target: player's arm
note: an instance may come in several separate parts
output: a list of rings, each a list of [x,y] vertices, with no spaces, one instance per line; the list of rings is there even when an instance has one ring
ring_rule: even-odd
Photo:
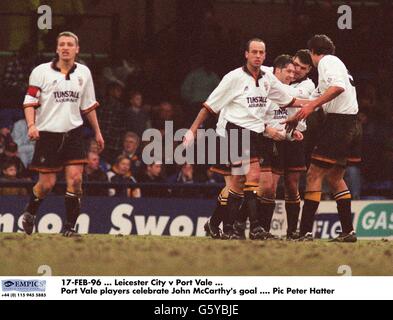
[[[270,78],[270,84],[271,86],[267,97],[275,103],[279,105],[283,108],[301,108],[305,104],[309,102],[309,100],[296,98],[291,94],[289,90],[289,86],[287,86],[278,81],[276,77],[272,75]]]
[[[319,107],[328,102],[334,99],[346,90],[344,88],[336,86],[332,86],[327,89],[324,94],[323,94],[318,98],[314,100],[311,100],[307,103],[303,105],[301,110],[300,110],[292,117],[288,118],[288,120],[284,122],[287,123],[295,121],[297,121],[296,122],[306,118]]]
[[[29,80],[29,85],[24,99],[23,106],[26,122],[28,129],[28,136],[30,140],[39,140],[39,132],[35,125],[35,115],[36,117],[35,109],[40,108],[40,101],[41,89],[43,85],[43,74],[37,66],[30,75]]]
[[[95,135],[95,139],[101,151],[104,149],[104,144],[105,146],[104,140],[101,133],[97,117],[96,109],[92,110],[86,114],[85,115],[89,122],[91,126],[94,131]]]
[[[28,129],[28,138],[31,140],[38,140],[39,138],[39,132],[35,125],[35,111],[34,107],[25,107],[24,110],[25,117]]]
[[[190,128],[185,135],[183,139],[183,143],[185,146],[189,146],[195,138],[197,130],[206,119],[211,115],[215,115],[219,113],[223,107],[227,105],[233,98],[234,92],[232,89],[237,78],[232,76],[234,75],[230,73],[224,77],[220,83],[207,99],[199,113]]]
[[[203,105],[203,107],[198,114],[196,118],[190,128],[186,133],[183,139],[183,143],[185,146],[189,146],[192,142],[196,136],[197,129],[206,121],[213,112],[205,105]]]

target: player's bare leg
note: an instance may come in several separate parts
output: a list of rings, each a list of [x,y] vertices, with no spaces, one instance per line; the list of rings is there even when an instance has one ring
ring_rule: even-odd
[[[296,233],[297,227],[300,211],[300,199],[299,188],[300,172],[289,172],[284,176],[285,190],[285,205],[287,217],[287,239],[291,239],[294,240],[298,238],[298,234]]]
[[[69,237],[78,236],[74,229],[77,219],[80,213],[80,201],[82,194],[82,181],[83,165],[71,165],[65,167],[65,175],[67,188],[65,196],[66,222],[63,235]]]
[[[31,235],[33,231],[35,219],[38,211],[39,207],[43,201],[47,194],[49,194],[53,188],[56,182],[56,173],[39,173],[39,179],[37,183],[33,187],[29,202],[24,210],[22,223],[24,230],[26,234]]]
[[[351,194],[344,180],[345,168],[339,166],[335,166],[329,170],[326,177],[332,193],[335,200],[337,204],[338,213],[342,228],[342,234],[337,238],[331,241],[344,242],[356,242],[357,240],[354,230],[352,222],[351,201]]]

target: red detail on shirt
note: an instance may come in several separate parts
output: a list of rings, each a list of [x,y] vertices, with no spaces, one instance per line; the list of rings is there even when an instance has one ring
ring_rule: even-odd
[[[38,93],[40,92],[40,88],[38,87],[33,86],[29,86],[27,91],[27,95],[31,96],[35,98],[38,98]]]

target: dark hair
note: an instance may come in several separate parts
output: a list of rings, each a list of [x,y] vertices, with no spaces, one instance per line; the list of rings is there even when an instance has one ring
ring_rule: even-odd
[[[14,160],[9,159],[8,161],[7,159],[1,167],[1,170],[4,171],[11,167],[15,167],[15,169],[17,169],[17,165]]]
[[[251,42],[262,42],[264,45],[265,43],[262,39],[258,38],[253,38],[249,40],[246,44],[246,51],[249,52]]]
[[[306,49],[300,49],[302,50],[298,50],[294,56],[293,59],[297,58],[299,59],[301,63],[311,66],[313,66],[312,60],[311,58],[311,54],[310,50]]]
[[[8,142],[5,146],[5,151],[11,152],[14,153],[18,151],[18,146],[15,142],[12,141]]]
[[[273,63],[273,68],[274,68],[273,72],[275,72],[277,68],[282,69],[286,67],[290,64],[293,64],[292,56],[291,56],[287,54],[283,54],[276,57]]]
[[[333,42],[328,36],[324,35],[314,35],[308,42],[308,47],[311,51],[313,53],[319,55],[325,55],[334,54],[335,52],[335,46]]]
[[[141,91],[139,90],[131,89],[133,90],[129,91],[129,98],[131,99],[135,97],[137,95],[141,95],[143,98],[143,95]]]

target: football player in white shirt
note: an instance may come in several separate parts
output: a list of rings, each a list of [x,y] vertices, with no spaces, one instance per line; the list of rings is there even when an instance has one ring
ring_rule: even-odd
[[[80,200],[82,193],[82,178],[83,166],[87,161],[82,136],[82,113],[88,119],[95,133],[95,138],[101,151],[104,147],[104,141],[101,134],[95,110],[98,105],[95,96],[92,78],[90,71],[87,67],[75,62],[79,49],[78,37],[70,32],[61,32],[57,38],[57,58],[51,62],[42,64],[36,67],[30,75],[29,86],[24,103],[25,116],[28,128],[28,135],[31,140],[36,140],[36,144],[31,169],[39,172],[39,179],[33,188],[31,198],[24,211],[22,223],[25,232],[30,235],[33,231],[35,219],[38,209],[46,195],[50,193],[56,182],[56,173],[64,169],[67,188],[65,196],[66,220],[63,235],[68,237],[79,236],[73,228],[80,213]]]
[[[344,180],[345,168],[348,162],[360,162],[360,135],[359,124],[357,119],[358,105],[353,79],[343,62],[334,55],[335,47],[331,39],[325,35],[315,35],[309,40],[308,44],[314,66],[318,68],[319,77],[317,90],[320,96],[306,104],[296,115],[286,121],[290,125],[307,117],[318,108],[322,106],[326,116],[317,144],[313,152],[310,168],[307,173],[307,181],[305,199],[302,214],[300,230],[301,240],[312,240],[312,234],[314,217],[320,203],[322,182],[325,177],[337,203],[338,212],[342,228],[342,234],[332,241],[345,242],[356,242],[357,238],[352,225],[351,204],[351,195]]]
[[[288,225],[287,234],[287,239],[293,239],[297,237],[296,232],[300,206],[299,182],[301,173],[306,171],[305,158],[302,132],[307,128],[303,122],[299,122],[297,128],[291,133],[286,135],[286,140],[282,141],[278,141],[274,142],[275,150],[274,154],[268,155],[264,160],[261,167],[260,192],[261,209],[263,218],[263,226],[265,230],[269,232],[274,211],[276,193],[278,182],[281,176],[284,176],[285,196],[285,205]],[[274,74],[287,88],[292,95],[299,98],[308,98],[315,88],[315,86],[311,80],[306,79],[306,75],[297,78],[298,81],[293,85],[289,86],[296,78],[296,71],[293,57],[284,54],[279,56],[273,62]],[[269,137],[273,133],[278,133],[285,134],[285,125],[280,123],[284,120],[287,119],[291,112],[297,109],[283,109],[273,102],[269,105],[266,116],[267,127],[264,134]],[[308,56],[310,64],[312,64],[310,55]],[[311,65],[306,70],[311,71]],[[300,59],[297,55],[295,59]]]
[[[259,184],[260,169],[259,160],[261,156],[261,139],[265,126],[263,119],[267,105],[267,98],[282,106],[300,107],[306,100],[298,100],[290,96],[271,72],[262,70],[261,66],[265,58],[265,43],[259,39],[251,39],[248,43],[245,51],[246,65],[228,73],[209,97],[184,138],[185,146],[191,144],[200,125],[208,118],[209,114],[216,114],[225,108],[226,131],[233,130],[239,132],[238,137],[242,136],[243,129],[250,133],[249,150],[244,150],[242,146],[246,143],[239,138],[237,142],[237,150],[242,150],[241,154],[250,157],[247,161],[235,163],[231,162],[232,167],[248,164],[248,170],[245,174],[246,180],[243,190],[235,179],[241,180],[242,176],[232,171],[233,179],[229,192],[227,208],[231,223],[236,221],[234,229],[231,225],[224,226],[224,232],[234,232],[234,237],[244,238],[245,223],[247,218],[238,214],[244,196],[244,202],[250,222],[250,238],[257,239],[264,231],[259,221],[257,193]]]

